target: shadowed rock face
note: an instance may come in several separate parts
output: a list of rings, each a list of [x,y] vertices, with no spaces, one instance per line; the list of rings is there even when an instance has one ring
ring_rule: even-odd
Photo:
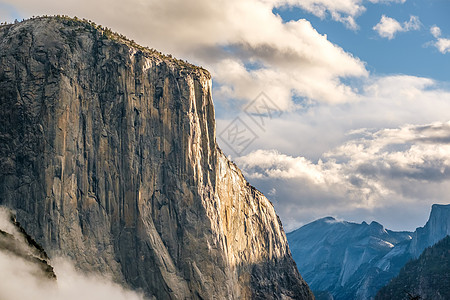
[[[310,286],[315,291],[328,291],[337,300],[358,299],[365,300],[374,298],[378,290],[389,282],[410,259],[418,257],[426,247],[431,246],[441,239],[450,234],[450,205],[433,204],[429,219],[425,226],[417,228],[415,232],[398,232],[387,230],[380,224],[376,222],[359,224],[343,221],[339,221],[329,217],[317,220],[287,234],[294,259],[298,262],[299,269]],[[328,296],[325,292],[315,293],[319,299]],[[393,297],[389,299],[401,299]]]
[[[66,255],[72,258],[80,269],[110,274],[117,280],[159,299],[290,299],[313,299],[311,292],[299,275],[290,253],[282,226],[270,202],[246,182],[239,169],[224,156],[216,145],[214,111],[211,96],[211,79],[207,71],[177,60],[146,50],[84,22],[60,18],[38,18],[17,24],[0,27],[0,203],[16,210],[18,219],[26,230],[53,255]]]
[[[341,300],[353,299],[358,300],[372,299],[378,290],[391,278],[396,275],[403,265],[410,257],[404,253],[411,238],[412,232],[397,232],[386,230],[381,224],[374,222],[368,224],[364,222],[360,224],[337,220],[331,217],[326,217],[308,224],[292,232],[287,233],[294,259],[298,261],[299,269],[310,286],[315,291],[325,291],[317,294],[317,298],[328,297],[332,295],[332,299]],[[392,249],[402,250],[393,258],[388,255],[396,252]]]
[[[450,204],[445,205],[439,204],[433,204],[431,211],[430,216],[425,226],[417,228],[414,234],[410,245],[408,250],[414,258],[417,258],[423,251],[426,248],[433,245],[444,237],[450,234]]]

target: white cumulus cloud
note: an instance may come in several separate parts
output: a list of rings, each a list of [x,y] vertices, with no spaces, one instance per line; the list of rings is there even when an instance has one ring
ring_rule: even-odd
[[[441,36],[441,32],[440,28],[434,25],[434,27],[433,25],[430,29],[430,33],[436,38],[439,38]]]
[[[392,18],[382,15],[380,22],[373,27],[373,30],[377,31],[380,37],[388,38],[392,40],[397,32],[404,32],[414,30],[419,30],[421,26],[421,22],[417,16],[410,16],[409,21],[406,21],[401,24],[396,20]]]
[[[300,216],[307,220],[322,217],[324,212],[340,216],[357,212],[361,216],[369,217],[375,215],[380,219],[385,216],[375,211],[390,208],[394,210],[400,207],[405,213],[410,202],[422,207],[431,207],[431,204],[448,201],[447,191],[450,186],[450,122],[436,123],[422,125],[406,125],[402,127],[375,131],[366,129],[353,134],[351,139],[339,146],[323,154],[319,160],[313,161],[304,157],[283,154],[276,150],[257,150],[235,160],[250,180],[261,186],[277,190],[277,195],[271,197],[288,230],[294,227]]]
[[[402,4],[406,2],[406,0],[368,0],[372,3],[381,3],[385,4],[394,3],[400,3]]]
[[[281,6],[300,7],[306,11],[319,17],[323,19],[329,14],[333,20],[340,22],[344,24],[351,29],[358,29],[355,19],[367,9],[362,5],[362,0],[282,0],[277,2],[277,6]]]
[[[358,26],[356,22],[356,18],[365,12],[366,8],[363,4],[364,0],[274,0],[273,2],[278,7],[299,7],[312,14],[323,19],[327,17],[328,15],[335,21],[343,23],[346,27],[353,30],[358,29]],[[406,2],[406,0],[369,0],[369,2],[379,4],[402,3]]]
[[[450,39],[441,37],[441,29],[435,25],[430,28],[430,32],[436,39],[436,41],[432,42],[432,46],[433,45],[443,54],[449,53],[450,51]]]
[[[376,31],[377,31],[380,36],[385,38],[392,39],[394,38],[395,34],[403,29],[402,25],[396,20],[392,18],[382,15],[381,19],[379,23],[372,28]]]

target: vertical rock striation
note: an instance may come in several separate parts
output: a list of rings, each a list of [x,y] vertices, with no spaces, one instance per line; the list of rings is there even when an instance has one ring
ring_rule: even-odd
[[[0,204],[14,208],[21,225],[52,255],[71,256],[81,270],[109,273],[118,281],[143,290],[148,296],[163,299],[313,299],[311,292],[299,275],[291,256],[283,229],[271,203],[259,192],[247,183],[239,169],[225,157],[216,144],[214,110],[211,95],[211,78],[207,71],[142,47],[89,23],[71,19],[54,17],[33,19],[17,24],[0,27]]]
[[[417,228],[412,237],[411,243],[409,246],[408,251],[414,258],[418,258],[421,253],[428,247],[432,246],[446,236],[450,234],[450,204],[445,205],[441,204],[433,204],[429,218],[427,222],[424,227]]]

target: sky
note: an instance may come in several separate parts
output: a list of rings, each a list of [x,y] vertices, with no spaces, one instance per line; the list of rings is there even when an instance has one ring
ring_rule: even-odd
[[[450,0],[193,0],[189,1],[173,0],[160,1],[148,0],[96,0],[58,1],[0,0],[0,22],[40,15],[64,14],[92,20],[123,34],[139,43],[204,67],[212,73],[217,126],[217,141],[226,154],[241,168],[249,182],[263,192],[273,203],[287,232],[318,218],[329,216],[356,222],[375,220],[392,230],[412,230],[425,224],[433,203],[450,203],[450,61]]]

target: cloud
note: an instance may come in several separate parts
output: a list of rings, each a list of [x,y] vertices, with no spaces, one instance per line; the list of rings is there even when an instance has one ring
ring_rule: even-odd
[[[434,27],[433,25],[430,29],[430,33],[436,38],[439,38],[441,36],[441,32],[440,28],[434,25]]]
[[[143,296],[135,292],[125,289],[109,280],[98,275],[87,275],[75,270],[72,263],[65,259],[59,258],[51,261],[57,275],[57,282],[48,281],[33,275],[37,272],[34,266],[22,259],[0,252],[0,265],[2,272],[0,272],[0,298],[4,300],[14,300],[18,299],[27,300],[56,300],[65,299],[69,300],[88,299],[130,300],[144,300]]]
[[[436,47],[442,54],[446,54],[446,53],[450,52],[450,39],[445,38],[441,38],[441,32],[440,28],[435,25],[430,28],[430,32],[436,39],[436,41],[431,43],[433,44],[432,45]]]
[[[363,13],[366,9],[362,0],[279,0],[274,2],[276,7],[284,8],[289,7],[299,7],[308,12],[320,18],[324,19],[329,15],[335,21],[343,23],[348,28],[354,30],[359,29],[355,19]],[[407,2],[404,0],[368,0],[372,3],[380,4],[401,3]]]
[[[404,30],[401,24],[393,18],[387,17],[383,14],[379,23],[372,28],[376,31],[377,31],[380,36],[383,37],[390,39],[393,39],[396,32]]]
[[[270,198],[282,220],[285,230],[291,230],[307,222],[324,216],[331,215],[357,222],[376,220],[392,229],[407,230],[424,225],[431,204],[449,201],[447,191],[450,187],[447,154],[450,137],[449,121],[450,93],[443,88],[439,82],[426,78],[402,75],[373,77],[362,83],[358,101],[351,104],[314,105],[294,113],[285,113],[281,118],[268,120],[265,131],[256,131],[259,137],[242,156],[232,158],[245,173],[248,180]],[[229,121],[218,119],[218,130],[224,126]],[[232,153],[225,147],[225,153]],[[404,124],[427,124],[423,125],[408,125]],[[268,193],[274,189],[276,193]]]
[[[406,2],[406,0],[368,0],[372,3],[378,3],[387,4],[394,3],[398,3],[402,4]]]
[[[0,299],[5,300],[14,300],[18,299],[27,300],[58,300],[63,299],[67,300],[90,299],[129,300],[144,300],[144,296],[139,293],[128,290],[106,278],[98,274],[85,274],[80,271],[76,270],[70,260],[63,258],[58,258],[52,259],[51,265],[53,266],[57,277],[56,281],[47,279],[42,273],[42,271],[37,264],[27,260],[23,254],[16,255],[0,247]],[[33,249],[29,247],[21,233],[17,229],[9,220],[10,212],[5,208],[0,206],[0,229],[3,231],[13,235],[15,240],[20,244],[18,251],[13,253],[33,253]]]
[[[319,34],[307,20],[302,19],[295,21],[285,22],[277,15],[272,12],[273,8],[284,4],[294,6],[306,5],[304,1],[257,1],[220,0],[213,2],[205,0],[183,1],[179,0],[157,1],[89,1],[85,0],[57,2],[45,0],[38,3],[21,0],[15,0],[9,2],[26,15],[51,14],[69,14],[90,19],[121,32],[141,43],[188,60],[208,68],[213,74],[216,86],[221,86],[216,95],[216,101],[236,99],[246,102],[250,101],[263,90],[278,102],[279,106],[285,110],[293,109],[296,104],[291,100],[293,96],[321,102],[347,102],[355,98],[355,91],[342,80],[351,77],[366,77],[368,73],[363,62],[328,40],[326,35]],[[315,7],[334,7],[332,11],[345,11],[352,14],[361,9],[354,5],[357,1],[322,1],[322,6],[309,3]]]
[[[402,25],[396,20],[392,18],[382,15],[380,22],[373,27],[373,30],[377,31],[380,37],[388,38],[389,40],[394,38],[397,32],[405,32],[413,30],[419,30],[421,26],[421,22],[417,16],[410,16],[410,21],[405,21]]]
[[[435,42],[435,44],[436,48],[443,54],[450,52],[450,39],[440,38]]]
[[[410,20],[403,23],[403,27],[404,31],[419,30],[421,26],[422,25],[417,16],[410,16]]]
[[[244,113],[239,114],[243,121],[259,136],[244,153],[260,149],[273,149],[275,144],[278,150],[284,153],[296,156],[301,155],[311,160],[318,160],[323,153],[345,142],[350,137],[346,133],[364,128],[372,128],[378,130],[388,127],[393,128],[407,124],[424,124],[439,121],[443,122],[450,119],[450,92],[439,82],[426,78],[404,75],[380,76],[372,76],[357,85],[358,95],[353,103],[305,104],[303,108],[284,114],[279,118],[267,119],[264,131],[259,129]],[[232,115],[228,118],[217,117],[217,132],[221,133],[236,115]],[[226,153],[233,154],[232,150],[219,140],[222,148]]]
[[[376,211],[385,211],[389,206],[408,211],[407,205],[412,204],[423,207],[431,207],[431,204],[441,202],[447,198],[447,191],[450,186],[450,122],[438,123],[423,125],[407,125],[397,128],[374,131],[368,130],[359,131],[354,137],[341,145],[323,154],[319,160],[312,161],[304,157],[283,154],[276,150],[257,150],[236,159],[237,164],[244,170],[244,174],[253,182],[269,190],[276,189],[277,193],[271,197],[288,230],[295,228],[302,216],[306,221],[322,216],[323,212],[342,216],[357,212],[360,217],[374,217]]]
[[[362,4],[362,0],[339,0],[335,1],[331,0],[286,0],[282,1],[277,1],[277,6],[294,7],[299,7],[308,12],[314,15],[323,19],[329,14],[333,20],[340,22],[344,24],[350,29],[356,29],[359,27],[356,23],[355,18],[362,14],[366,9]]]

